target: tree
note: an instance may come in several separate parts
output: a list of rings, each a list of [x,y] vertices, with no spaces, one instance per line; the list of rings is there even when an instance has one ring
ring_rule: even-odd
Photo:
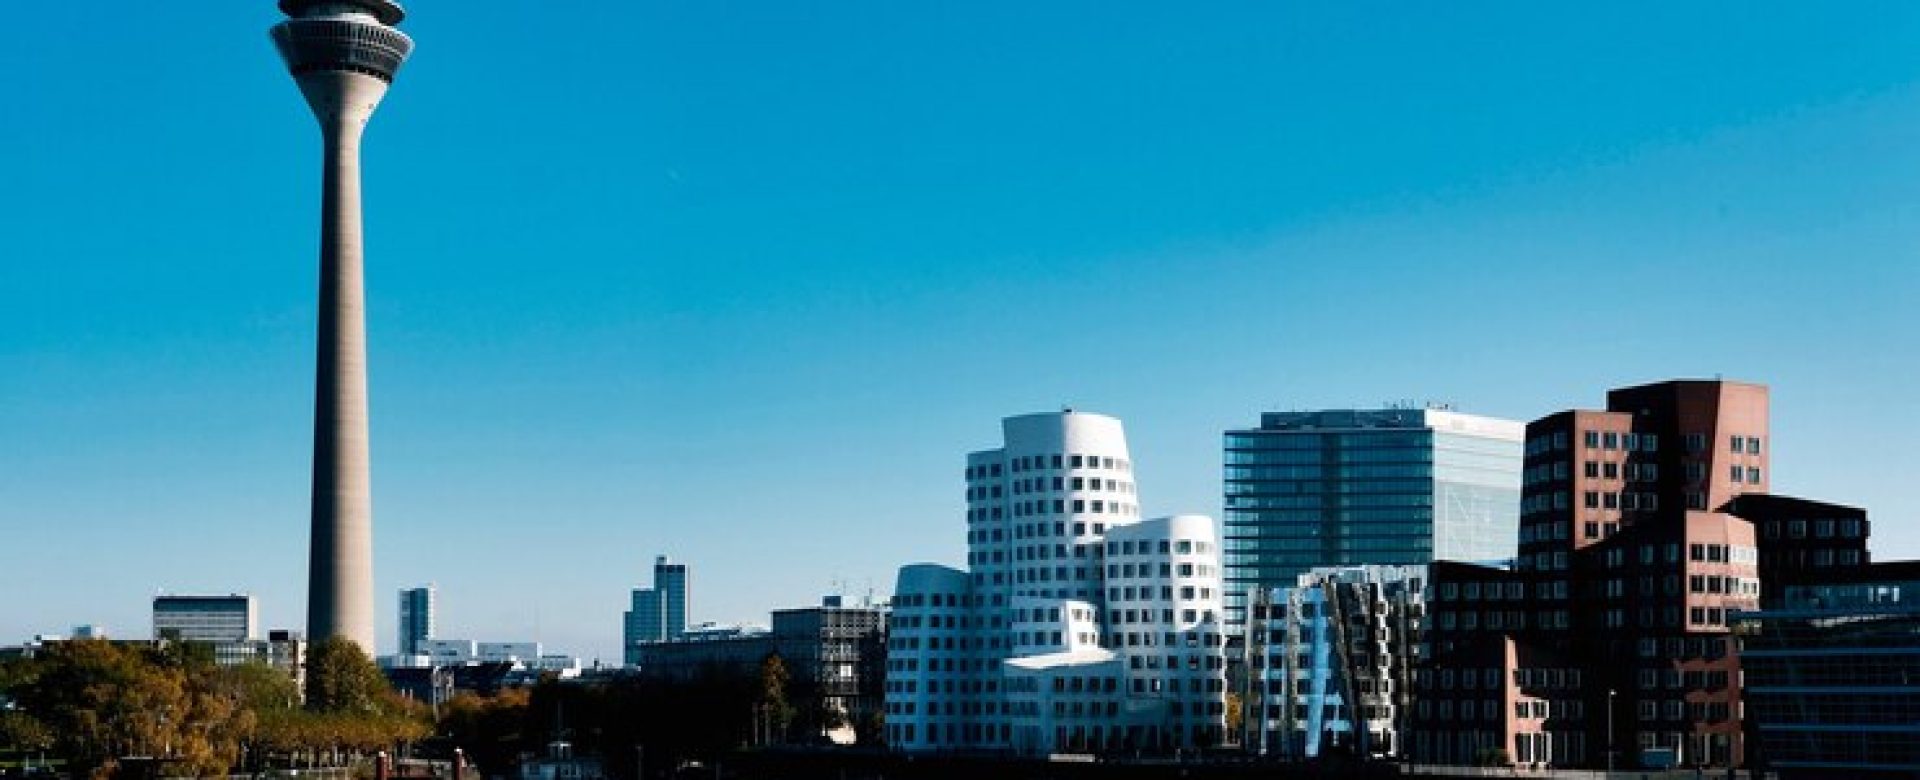
[[[307,674],[307,708],[319,712],[377,714],[385,710],[391,695],[391,688],[378,668],[357,644],[345,638],[336,636],[316,642],[309,652]]]
[[[15,687],[12,693],[21,709],[55,734],[52,747],[83,774],[109,769],[117,757],[129,755],[160,755],[169,750],[191,710],[183,672],[158,665],[140,649],[123,647],[104,641],[87,640],[50,644],[33,660],[37,668],[30,681]]]
[[[791,675],[783,659],[776,653],[770,653],[761,661],[755,699],[755,710],[765,739],[771,742],[775,734],[783,735],[794,716],[794,709],[789,700],[788,691]]]
[[[1237,740],[1245,725],[1246,715],[1245,703],[1241,693],[1231,691],[1226,694],[1225,703],[1225,713],[1224,717],[1227,741],[1231,743]]]

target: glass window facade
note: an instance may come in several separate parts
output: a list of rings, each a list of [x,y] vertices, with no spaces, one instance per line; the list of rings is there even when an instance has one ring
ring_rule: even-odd
[[[1787,587],[1782,599],[1761,612],[1738,614],[1733,621],[1741,638],[1741,660],[1745,677],[1746,715],[1757,742],[1757,763],[1786,777],[1827,777],[1839,773],[1909,777],[1920,775],[1920,565],[1902,561],[1837,576],[1830,582]]]
[[[1513,558],[1517,536],[1523,428],[1520,423],[1428,409],[1390,409],[1264,413],[1259,428],[1226,432],[1224,452],[1224,548],[1228,620],[1233,627],[1245,624],[1247,595],[1256,588],[1292,587],[1299,575],[1317,567],[1372,565],[1420,565],[1436,560],[1492,561]]]

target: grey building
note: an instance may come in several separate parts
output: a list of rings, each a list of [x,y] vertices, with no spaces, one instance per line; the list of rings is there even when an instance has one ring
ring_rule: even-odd
[[[639,664],[638,646],[644,643],[666,641],[677,638],[686,632],[688,621],[688,572],[685,564],[674,563],[666,556],[657,556],[653,570],[653,588],[635,588],[631,593],[630,609],[624,614],[623,636],[624,662],[630,666]]]
[[[1520,498],[1524,429],[1521,423],[1436,409],[1387,409],[1264,413],[1258,427],[1224,433],[1224,523],[1226,610],[1229,626],[1244,627],[1250,592],[1289,586],[1302,574],[1317,567],[1426,564],[1434,560],[1493,561],[1515,556]]]
[[[252,595],[235,594],[231,595],[164,595],[156,597],[152,603],[153,637],[157,639],[203,642],[244,642],[255,639],[258,634],[257,608]]]
[[[418,655],[423,642],[435,638],[435,612],[437,596],[436,589],[432,584],[421,587],[400,590],[399,596],[398,623],[398,652],[403,655]]]

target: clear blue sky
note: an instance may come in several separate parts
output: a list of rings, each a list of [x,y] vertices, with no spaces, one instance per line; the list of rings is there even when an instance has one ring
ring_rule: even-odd
[[[657,551],[692,564],[695,618],[745,621],[816,598],[837,578],[885,593],[899,563],[962,560],[962,453],[997,443],[999,417],[1071,404],[1127,421],[1147,512],[1219,512],[1219,433],[1266,410],[1431,399],[1518,420],[1602,401],[1608,386],[1718,374],[1772,385],[1776,489],[1871,508],[1877,557],[1919,557],[1920,411],[1920,3],[1551,3],[1161,3],[550,3],[418,0],[406,25],[420,45],[368,135],[367,164],[378,589],[383,647],[391,643],[394,589],[431,580],[441,585],[444,635],[542,640],[561,650],[617,658],[619,613]],[[273,627],[303,624],[319,152],[313,123],[267,41],[272,2],[44,4],[0,30],[0,70],[11,74],[0,142],[0,642],[89,622],[144,636],[154,591],[253,591]]]

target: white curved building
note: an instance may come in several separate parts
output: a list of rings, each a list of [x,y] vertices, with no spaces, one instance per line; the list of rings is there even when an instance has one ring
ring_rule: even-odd
[[[970,454],[965,468],[968,570],[919,563],[902,569],[896,590],[887,682],[888,736],[895,749],[910,751],[1007,750],[1028,754],[1193,748],[1218,741],[1224,716],[1219,547],[1212,520],[1195,514],[1142,522],[1124,430],[1116,418],[1070,410],[1004,419],[1004,447]]]

